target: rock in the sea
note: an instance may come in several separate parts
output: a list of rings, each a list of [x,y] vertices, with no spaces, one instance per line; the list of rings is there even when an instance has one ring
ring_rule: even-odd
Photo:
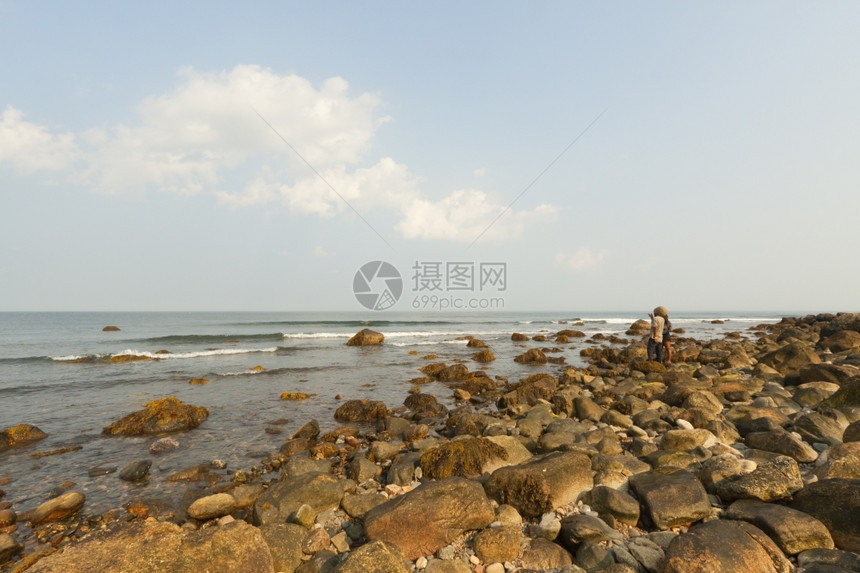
[[[173,396],[169,396],[165,398],[152,401],[146,404],[143,409],[128,415],[104,428],[102,433],[106,435],[128,435],[126,436],[166,433],[189,430],[198,426],[207,419],[209,412],[207,408],[185,404]]]
[[[513,359],[517,362],[525,364],[543,364],[547,362],[547,356],[539,348],[533,348],[528,350],[523,354],[517,356]]]
[[[357,333],[346,342],[347,346],[364,346],[379,345],[383,343],[384,339],[384,334],[368,329],[363,329]]]
[[[675,468],[662,468],[630,476],[630,485],[637,495],[655,526],[660,529],[669,529],[675,527],[689,525],[709,516],[711,512],[711,505],[704,487],[694,475],[686,471]]]
[[[47,434],[35,426],[28,424],[20,424],[4,429],[0,434],[0,452],[11,448],[20,447],[46,438]]]
[[[114,325],[107,325],[102,328],[103,333],[104,332],[111,332],[120,331],[120,328]]]
[[[486,363],[491,362],[495,360],[495,356],[492,351],[488,349],[484,349],[473,354],[472,357],[473,360],[480,363]]]
[[[132,482],[139,482],[145,480],[147,477],[152,464],[151,460],[139,460],[128,462],[119,472],[119,476],[122,480]]]
[[[752,524],[759,528],[769,535],[784,553],[792,555],[811,549],[833,549],[834,545],[832,538],[825,525],[820,521],[810,515],[779,504],[766,503],[755,500],[740,500],[733,503],[728,509],[725,515],[727,519],[743,520]]]
[[[237,504],[236,499],[231,495],[227,493],[218,493],[197,499],[189,506],[187,512],[190,518],[201,520],[205,520],[222,517],[230,514],[236,510]]]
[[[743,521],[717,520],[693,526],[686,532],[673,539],[666,551],[666,556],[661,569],[661,573],[791,573],[793,569],[792,565],[775,544],[763,531]]]
[[[448,410],[445,406],[440,403],[436,397],[430,394],[420,393],[415,393],[408,396],[404,401],[404,405],[415,413],[419,414],[423,417],[444,417]]]
[[[61,520],[71,515],[80,509],[86,501],[84,494],[74,491],[70,491],[47,501],[38,506],[30,515],[30,521],[35,524],[44,523]]]
[[[6,533],[0,533],[0,564],[4,563],[15,555],[23,550],[23,545],[19,544],[12,536]]]
[[[237,520],[225,525],[189,531],[169,522],[139,521],[128,523],[117,522],[105,532],[100,532],[78,543],[69,545],[65,549],[43,558],[28,569],[28,573],[90,573],[94,571],[165,573],[192,571],[215,573],[232,573],[238,571],[253,573],[274,573],[271,554],[259,530],[243,521]]]
[[[492,473],[485,486],[488,495],[499,503],[513,506],[525,517],[537,517],[562,505],[574,502],[578,499],[579,495],[593,487],[593,481],[590,459],[584,454],[573,452],[552,452],[532,459],[516,466],[508,466],[498,469]]]
[[[374,422],[378,419],[388,417],[389,413],[387,408],[384,402],[364,399],[358,400],[350,400],[341,405],[335,412],[334,416],[336,420],[343,422],[365,423]]]
[[[838,548],[860,554],[860,493],[860,479],[832,478],[811,483],[796,493],[790,507],[813,516],[825,524]]]
[[[406,559],[410,560],[431,554],[448,544],[465,531],[482,529],[493,521],[495,516],[492,505],[478,482],[457,477],[453,477],[424,484],[412,491],[391,500],[370,510],[365,516],[365,531],[370,541],[386,541],[394,544],[401,549]]]
[[[153,454],[176,450],[180,445],[178,441],[171,437],[165,437],[157,440],[150,445],[149,452]]]

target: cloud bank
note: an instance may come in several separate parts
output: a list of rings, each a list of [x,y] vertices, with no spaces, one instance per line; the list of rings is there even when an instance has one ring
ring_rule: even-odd
[[[391,118],[379,113],[380,97],[370,92],[351,96],[348,83],[340,77],[329,78],[318,87],[296,74],[281,75],[256,65],[244,65],[218,73],[201,73],[190,68],[180,69],[178,85],[171,92],[145,99],[138,105],[135,124],[92,129],[81,133],[53,132],[49,127],[26,121],[23,111],[8,105],[0,117],[0,165],[25,175],[47,172],[65,174],[67,181],[103,195],[143,194],[154,191],[186,195],[209,193],[224,207],[241,208],[277,204],[297,215],[332,218],[349,209],[347,203],[364,214],[383,209],[394,213],[399,221],[394,228],[406,239],[472,242],[483,231],[487,240],[500,241],[521,236],[526,227],[554,218],[556,209],[545,204],[530,210],[509,210],[499,222],[487,228],[505,209],[505,203],[478,189],[458,189],[441,198],[427,197],[422,188],[424,179],[390,157],[369,158],[375,132]]]

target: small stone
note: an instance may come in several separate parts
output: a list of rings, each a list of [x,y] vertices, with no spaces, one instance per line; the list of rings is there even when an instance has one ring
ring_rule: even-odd
[[[236,508],[237,503],[234,497],[227,493],[219,493],[198,499],[191,504],[187,511],[189,516],[195,519],[201,520],[205,520],[222,517],[231,514]]]
[[[61,520],[75,513],[84,503],[86,498],[83,493],[72,491],[54,498],[42,504],[34,510],[30,516],[30,521],[35,524]]]
[[[159,439],[152,443],[149,448],[149,452],[153,454],[176,450],[180,445],[178,441],[171,437],[165,437],[160,439]]]

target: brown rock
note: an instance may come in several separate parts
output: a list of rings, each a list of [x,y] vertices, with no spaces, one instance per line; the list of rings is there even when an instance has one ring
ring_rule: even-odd
[[[807,345],[798,341],[794,341],[774,351],[767,353],[759,358],[759,362],[771,367],[775,369],[783,375],[798,373],[805,366],[821,362],[819,356]]]
[[[477,362],[482,363],[486,363],[491,362],[495,360],[495,355],[488,349],[486,349],[481,351],[477,352],[472,355],[472,359]]]
[[[663,530],[692,524],[710,515],[711,505],[704,487],[692,473],[675,468],[662,468],[631,476],[629,481],[631,486],[644,506],[656,527]]]
[[[188,430],[198,426],[207,419],[209,412],[207,408],[187,405],[171,395],[165,398],[152,401],[146,404],[143,409],[128,415],[104,428],[102,433],[106,435],[140,435],[175,432]]]
[[[35,426],[28,424],[20,424],[7,428],[0,433],[0,452],[12,448],[21,447],[46,438],[48,435]]]
[[[104,332],[111,332],[120,331],[120,328],[114,325],[107,325],[102,328],[103,333]]]
[[[368,573],[372,572],[387,573],[408,573],[412,570],[406,566],[406,558],[400,548],[395,544],[382,541],[372,541],[351,552],[344,562],[335,569],[336,573]]]
[[[332,475],[318,472],[309,472],[277,482],[269,487],[254,503],[251,517],[254,524],[258,525],[270,523],[283,523],[296,511],[303,505],[308,505],[314,516],[320,512],[329,509],[335,509],[339,506],[344,494],[344,488],[350,482],[342,482]]]
[[[384,338],[384,334],[368,329],[363,329],[357,333],[346,342],[347,346],[359,346],[382,345]]]
[[[473,545],[475,552],[479,559],[486,563],[513,561],[522,555],[521,541],[523,536],[519,527],[491,527],[480,532],[473,538]]]
[[[515,362],[526,364],[543,364],[547,362],[547,357],[540,349],[532,348],[525,352],[525,353],[514,358]]]
[[[809,484],[795,494],[791,507],[813,516],[825,524],[838,548],[855,552],[860,552],[860,483],[860,479],[833,478],[819,481]]]
[[[448,544],[465,531],[481,529],[493,521],[495,515],[491,504],[478,482],[455,477],[442,480],[423,484],[414,490],[374,508],[365,515],[365,531],[370,541],[387,541],[399,547],[407,560],[431,554]]]
[[[766,503],[755,500],[738,500],[729,507],[725,515],[728,519],[742,520],[750,523],[761,529],[771,537],[783,552],[789,555],[795,555],[803,551],[819,548],[834,549],[833,539],[824,524],[810,515],[781,505]]]
[[[486,438],[475,438],[470,436],[454,440],[429,449],[421,455],[420,464],[425,475],[431,479],[443,479],[447,477],[456,476],[471,478],[480,476],[485,466],[494,458],[507,459],[507,450]]]
[[[43,503],[32,512],[29,519],[34,524],[44,523],[61,520],[73,514],[81,508],[85,502],[85,497],[82,493],[71,491],[49,500]]]
[[[388,417],[388,410],[384,402],[365,399],[359,400],[350,400],[341,405],[335,412],[334,416],[336,420],[343,422],[368,423],[378,419]]]
[[[195,500],[189,507],[187,511],[189,517],[199,520],[206,520],[229,515],[236,510],[237,504],[236,499],[231,495],[227,493],[219,493]]]

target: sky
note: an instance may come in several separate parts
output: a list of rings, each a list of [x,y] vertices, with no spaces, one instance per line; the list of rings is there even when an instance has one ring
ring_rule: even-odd
[[[520,311],[649,309],[663,304],[671,310],[860,311],[860,160],[859,2],[852,1],[600,2],[555,1],[313,2],[76,2],[0,0],[0,311],[169,310],[364,311],[355,289],[395,295],[394,311],[490,308]]]

